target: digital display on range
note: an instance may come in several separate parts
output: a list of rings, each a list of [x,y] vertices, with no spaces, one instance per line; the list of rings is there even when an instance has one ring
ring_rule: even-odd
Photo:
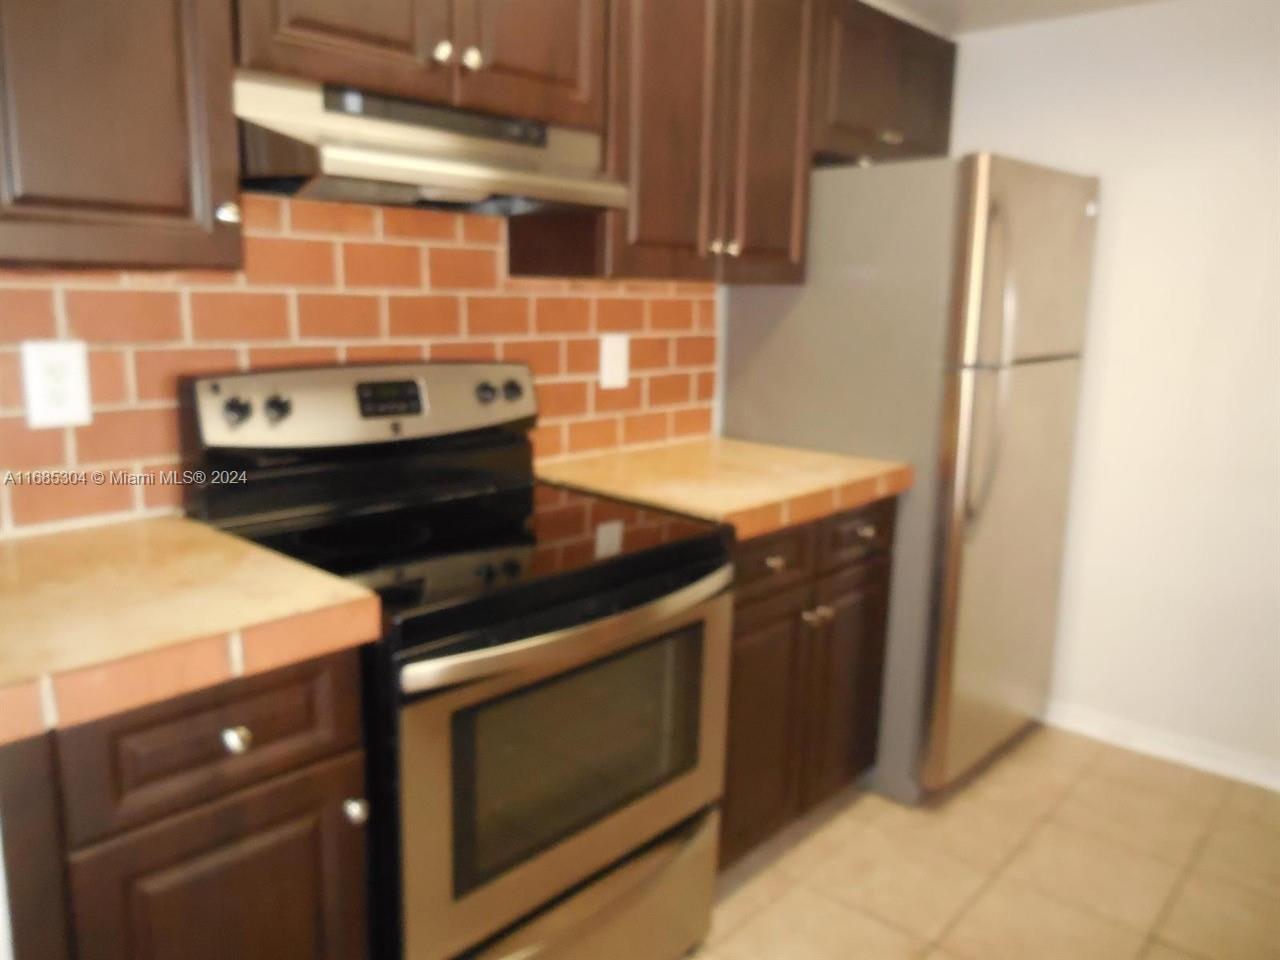
[[[419,384],[415,381],[381,381],[358,383],[356,389],[362,418],[370,418],[422,414],[423,402]]]

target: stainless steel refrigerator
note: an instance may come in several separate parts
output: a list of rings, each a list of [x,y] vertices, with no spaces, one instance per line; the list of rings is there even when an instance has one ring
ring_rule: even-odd
[[[1098,181],[986,154],[959,159],[815,171],[811,200],[808,279],[802,287],[730,288],[726,293],[725,436],[911,462],[917,483],[900,504],[876,784],[889,795],[911,801],[963,778],[1044,711],[1051,679],[1077,401],[1098,202]]]

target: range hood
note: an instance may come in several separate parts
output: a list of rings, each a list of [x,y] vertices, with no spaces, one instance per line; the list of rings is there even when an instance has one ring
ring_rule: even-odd
[[[288,191],[312,198],[406,205],[429,203],[459,204],[487,212],[516,213],[557,205],[624,207],[628,201],[627,186],[603,176],[603,143],[599,134],[442,108],[270,75],[239,71],[235,79],[234,107],[241,124],[241,176],[247,186]]]

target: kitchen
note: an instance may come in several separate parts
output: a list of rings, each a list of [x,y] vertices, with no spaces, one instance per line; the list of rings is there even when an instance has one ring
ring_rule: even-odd
[[[630,957],[635,960],[908,957],[1266,958],[1279,955],[1280,625],[1280,281],[1280,16],[1268,0],[1047,0],[1034,8],[1001,0],[707,0],[431,0],[14,2],[0,2],[5,201],[0,228],[0,900],[0,958]]]

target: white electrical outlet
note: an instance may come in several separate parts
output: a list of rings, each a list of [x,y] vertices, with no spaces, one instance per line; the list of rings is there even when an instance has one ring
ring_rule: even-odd
[[[595,530],[595,559],[604,559],[618,555],[622,549],[625,529],[622,521],[615,519],[600,523]]]
[[[92,421],[86,344],[81,341],[26,341],[21,344],[23,386],[27,425],[32,428],[45,428],[86,425]]]
[[[629,380],[629,336],[625,334],[605,334],[600,337],[600,386],[604,389],[621,389],[627,387]]]

